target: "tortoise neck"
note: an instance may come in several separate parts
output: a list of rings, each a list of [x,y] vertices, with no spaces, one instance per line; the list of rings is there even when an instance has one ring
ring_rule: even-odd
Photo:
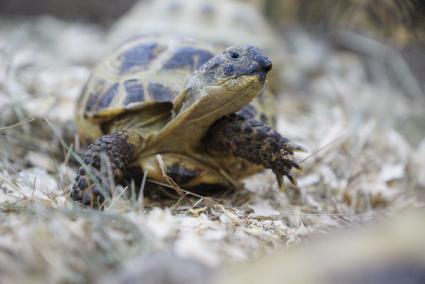
[[[174,107],[173,111],[175,115],[176,115],[186,110],[190,106],[198,99],[201,98],[207,94],[206,87],[206,81],[203,76],[197,73],[191,75],[187,80],[185,86],[182,91],[176,99],[174,103]]]

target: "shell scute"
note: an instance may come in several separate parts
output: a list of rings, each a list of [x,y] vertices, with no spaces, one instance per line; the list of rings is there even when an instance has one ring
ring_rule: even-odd
[[[132,79],[124,82],[124,86],[126,91],[126,96],[123,105],[126,106],[132,103],[144,102],[145,98],[144,87],[140,80],[136,79]]]
[[[102,120],[91,121],[92,118],[113,119],[113,115],[123,113],[129,109],[140,108],[142,104],[149,102],[173,102],[184,84],[186,76],[198,68],[205,62],[212,58],[214,49],[209,46],[185,37],[173,37],[169,38],[150,36],[141,36],[128,41],[113,53],[98,64],[78,102],[81,107],[77,109],[77,116],[93,124],[99,124]]]
[[[98,108],[97,107],[97,103],[102,94],[104,89],[107,83],[103,80],[97,80],[95,83],[94,87],[91,89],[90,94],[84,108],[86,114],[93,111]],[[84,90],[84,93],[85,91],[90,90],[87,86]]]
[[[167,70],[171,70],[184,68],[188,68],[192,72],[198,69],[202,65],[214,56],[211,52],[201,49],[190,47],[182,47],[177,49],[173,56],[164,64],[163,69]]]
[[[142,43],[126,51],[118,57],[121,62],[119,69],[121,74],[126,73],[130,71],[137,71],[148,68],[150,62],[155,59],[157,53],[156,48],[158,47],[157,43]]]
[[[115,83],[105,91],[105,93],[101,96],[99,101],[97,103],[95,110],[99,110],[104,109],[110,106],[112,101],[116,96],[118,94],[118,90],[120,85],[119,83]]]
[[[149,94],[155,101],[162,102],[169,102],[173,101],[176,96],[179,95],[175,91],[168,87],[158,83],[153,82],[149,82],[148,86],[148,90]]]

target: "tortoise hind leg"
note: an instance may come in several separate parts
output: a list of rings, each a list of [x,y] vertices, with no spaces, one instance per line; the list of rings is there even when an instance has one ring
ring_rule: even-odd
[[[237,156],[245,159],[251,162],[273,170],[277,177],[279,185],[281,186],[283,176],[287,176],[291,182],[295,184],[296,180],[291,173],[292,168],[302,169],[296,161],[293,155],[295,151],[305,151],[303,147],[291,142],[286,138],[282,136],[265,123],[257,120],[252,116],[243,111],[227,116],[219,120],[211,126],[205,139],[208,149],[222,151],[228,151]]]
[[[75,200],[80,202],[84,205],[96,208],[100,207],[103,203],[105,199],[104,194],[110,193],[110,174],[116,183],[122,180],[125,171],[134,153],[135,146],[128,142],[128,135],[122,132],[118,132],[100,137],[94,143],[89,146],[87,151],[83,158],[84,166],[81,166],[76,177],[72,188],[71,197]],[[103,160],[109,160],[110,168],[105,161]],[[108,157],[104,159],[102,157]]]

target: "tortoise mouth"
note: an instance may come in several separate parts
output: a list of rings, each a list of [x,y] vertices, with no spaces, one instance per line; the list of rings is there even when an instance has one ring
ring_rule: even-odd
[[[257,76],[261,84],[264,84],[266,82],[267,72],[267,71],[262,70],[260,71],[253,72],[255,73],[253,75]]]
[[[266,81],[267,76],[267,72],[266,72],[263,70],[256,70],[248,74],[240,76],[236,76],[224,78],[218,81],[217,84],[217,85],[221,85],[221,86],[229,83],[229,81],[234,81],[234,82],[246,80],[244,79],[249,78],[256,77],[259,81],[261,85],[264,85]]]

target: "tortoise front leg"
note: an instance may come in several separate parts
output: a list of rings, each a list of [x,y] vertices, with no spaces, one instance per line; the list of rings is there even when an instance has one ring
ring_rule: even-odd
[[[228,151],[237,156],[256,164],[259,164],[266,168],[272,169],[277,177],[280,187],[283,181],[283,176],[287,176],[292,183],[296,184],[296,180],[291,173],[292,168],[301,169],[301,166],[297,163],[293,154],[297,151],[305,151],[303,147],[291,142],[286,138],[282,136],[265,123],[257,120],[242,109],[239,113],[234,114],[224,117],[211,126],[205,139],[208,149],[223,151]]]
[[[84,166],[81,166],[76,177],[72,188],[71,197],[75,200],[80,202],[84,205],[96,208],[101,207],[105,199],[104,194],[110,194],[110,177],[116,182],[122,180],[124,171],[125,171],[134,152],[134,146],[128,142],[128,134],[121,132],[103,136],[97,139],[94,143],[89,146],[87,151],[83,158]]]

